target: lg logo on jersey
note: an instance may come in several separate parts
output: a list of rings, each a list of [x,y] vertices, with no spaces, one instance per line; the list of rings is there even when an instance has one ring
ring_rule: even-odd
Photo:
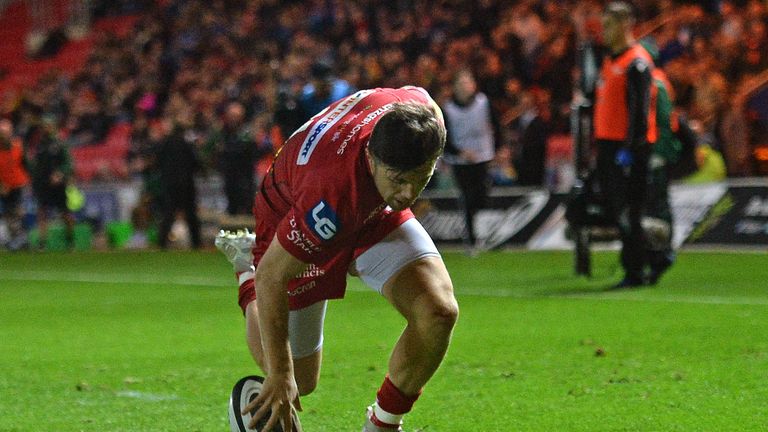
[[[306,214],[306,224],[320,237],[325,240],[329,240],[334,237],[340,228],[340,226],[336,215],[333,209],[322,199],[311,211]]]

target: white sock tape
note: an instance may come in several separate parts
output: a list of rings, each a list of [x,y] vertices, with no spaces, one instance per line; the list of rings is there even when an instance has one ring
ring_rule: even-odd
[[[403,417],[403,414],[398,415],[392,414],[382,409],[378,404],[378,401],[374,405],[374,414],[378,420],[388,424],[396,425],[400,425]]]
[[[255,274],[253,271],[248,271],[241,273],[238,277],[238,281],[240,286],[247,281],[254,278]]]

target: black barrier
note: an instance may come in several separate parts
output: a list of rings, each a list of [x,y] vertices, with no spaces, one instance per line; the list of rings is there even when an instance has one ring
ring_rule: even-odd
[[[723,196],[707,215],[697,226],[689,238],[687,243],[698,244],[743,245],[753,246],[760,245],[768,246],[768,186],[731,186]]]
[[[674,221],[673,245],[677,248],[691,245],[768,246],[768,179],[757,179],[731,180],[726,183],[696,184],[676,184],[671,187],[670,198]],[[494,189],[488,207],[477,214],[475,229],[482,248],[489,249],[508,247],[529,247],[533,249],[574,249],[575,233],[567,228],[565,205],[571,197],[565,194],[552,194],[542,189],[520,188]],[[437,244],[459,246],[463,244],[464,220],[458,196],[455,192],[433,193],[428,192],[414,209],[420,221]],[[590,240],[598,242],[609,242],[614,238],[597,238],[593,236]]]
[[[488,199],[487,206],[475,215],[475,233],[480,247],[484,249],[493,249],[508,246],[524,246],[540,226],[563,200],[562,196],[554,195],[543,189],[527,188],[496,189]],[[436,243],[447,245],[460,245],[464,243],[465,222],[460,200],[455,193],[433,194],[427,193],[413,208],[419,220]]]

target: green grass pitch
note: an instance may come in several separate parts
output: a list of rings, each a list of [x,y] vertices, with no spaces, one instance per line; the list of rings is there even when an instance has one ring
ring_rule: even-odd
[[[445,253],[462,312],[447,358],[406,421],[407,431],[756,431],[768,429],[768,253],[682,253],[677,264],[656,288],[608,293],[604,288],[620,278],[615,253],[595,253],[593,279],[573,277],[570,253],[494,252],[472,259],[457,253]],[[0,431],[228,431],[227,402],[232,386],[240,377],[258,372],[247,353],[233,275],[224,258],[213,251],[196,253],[86,253],[0,254]],[[384,375],[387,356],[404,323],[385,301],[352,279],[346,300],[331,302],[326,321],[324,363],[318,390],[303,400],[302,421],[306,431],[357,431]]]

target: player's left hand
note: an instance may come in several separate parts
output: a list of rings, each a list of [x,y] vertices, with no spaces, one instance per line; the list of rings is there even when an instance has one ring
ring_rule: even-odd
[[[297,386],[293,375],[289,373],[279,373],[275,374],[268,374],[263,384],[262,390],[258,396],[250,403],[245,408],[242,412],[243,415],[259,407],[252,418],[248,428],[255,428],[261,418],[271,409],[271,414],[265,426],[260,432],[270,431],[276,426],[278,421],[282,421],[283,431],[293,431],[293,426],[291,408],[295,407],[296,410],[301,411]]]

